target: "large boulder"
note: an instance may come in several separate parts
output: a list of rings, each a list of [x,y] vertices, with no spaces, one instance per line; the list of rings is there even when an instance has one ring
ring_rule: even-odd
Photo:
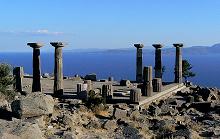
[[[9,110],[10,110],[10,106],[8,102],[6,100],[0,99],[0,109]]]
[[[117,128],[117,124],[115,120],[108,120],[104,123],[103,128],[107,130],[116,129]]]
[[[42,131],[41,133],[40,129],[37,124],[34,124],[26,122],[22,122],[6,121],[1,121],[0,128],[0,138],[5,138],[26,139],[44,139],[43,136]]]
[[[122,109],[116,108],[115,108],[113,113],[113,117],[116,119],[122,119],[126,118],[127,114],[127,111]]]
[[[21,97],[17,100],[13,101],[11,106],[12,108],[12,112],[19,118],[24,118],[37,116],[49,114],[53,113],[54,104],[54,100],[53,100],[52,96],[43,94],[39,92],[35,93],[31,93],[26,96],[23,96]]]
[[[196,139],[198,136],[197,132],[194,131],[190,129],[181,129],[177,131],[172,134],[173,137],[184,137],[188,139]]]

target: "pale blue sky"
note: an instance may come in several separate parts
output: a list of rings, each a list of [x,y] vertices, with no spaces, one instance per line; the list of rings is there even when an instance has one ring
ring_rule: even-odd
[[[133,43],[143,43],[149,46],[155,43],[161,43],[167,46],[172,46],[173,43],[185,43],[186,46],[194,46],[196,45],[211,46],[216,43],[220,43],[220,0],[133,0],[38,0],[34,1],[28,0],[0,0],[0,15],[1,19],[0,26],[0,51],[33,51],[30,47],[26,45],[29,42],[42,42],[47,44],[41,48],[42,50],[53,49],[49,43],[56,41],[68,42],[70,44],[62,49],[89,48],[124,48],[133,47]]]

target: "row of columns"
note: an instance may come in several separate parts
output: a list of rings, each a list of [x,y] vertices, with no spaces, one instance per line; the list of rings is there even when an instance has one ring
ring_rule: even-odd
[[[175,83],[182,83],[182,52],[181,48],[185,45],[181,43],[182,44],[173,44],[174,47],[176,47],[176,51],[175,68]],[[133,45],[137,48],[136,61],[136,82],[140,82],[139,83],[143,82],[143,57],[142,48],[147,45],[143,44],[135,44]],[[161,48],[165,45],[161,44],[154,44],[151,46],[155,47],[155,78],[162,78],[162,69],[161,52]]]
[[[63,95],[63,69],[62,52],[62,47],[64,47],[64,46],[69,44],[65,42],[52,42],[50,43],[54,48],[55,46],[55,53],[54,55],[55,59],[54,76],[55,76],[54,81],[54,95]],[[40,77],[41,79],[41,69],[40,52],[40,47],[44,46],[46,44],[44,43],[28,43],[26,44],[33,48],[33,77],[32,92],[40,92],[42,91],[41,82]]]

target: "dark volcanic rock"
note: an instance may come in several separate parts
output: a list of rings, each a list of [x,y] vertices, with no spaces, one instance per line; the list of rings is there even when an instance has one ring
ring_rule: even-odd
[[[190,139],[196,139],[197,135],[198,134],[194,131],[190,129],[181,129],[177,131],[172,134],[173,137],[176,137],[178,136],[181,137],[179,136],[184,137]]]
[[[124,136],[129,137],[131,137],[137,135],[139,132],[139,130],[135,128],[131,127],[124,127],[122,131],[124,135]]]

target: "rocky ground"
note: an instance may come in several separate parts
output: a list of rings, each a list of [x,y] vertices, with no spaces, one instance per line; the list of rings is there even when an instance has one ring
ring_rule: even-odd
[[[39,93],[30,94],[19,96],[14,102],[7,102],[6,100],[0,99],[0,138],[3,139],[44,139],[42,138],[51,139],[95,139],[139,139],[172,138],[178,139],[215,138],[220,138],[220,102],[218,97],[220,92],[217,88],[204,88],[200,86],[191,86],[189,91],[183,92],[179,92],[175,95],[158,101],[153,103],[141,110],[137,109],[132,105],[122,104],[105,104],[105,106],[101,105],[92,111],[85,106],[81,99],[60,99]],[[103,106],[107,110],[102,111]]]

